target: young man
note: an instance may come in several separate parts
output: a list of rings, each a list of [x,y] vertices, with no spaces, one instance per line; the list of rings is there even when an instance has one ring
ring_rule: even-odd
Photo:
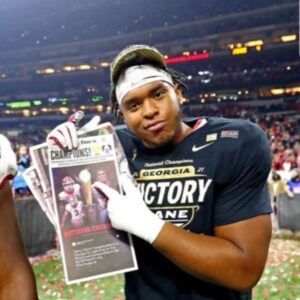
[[[17,222],[14,208],[12,191],[9,181],[16,175],[17,171],[16,157],[6,137],[0,134],[0,224],[0,295],[0,299],[14,299],[31,300],[38,299],[37,295],[36,286],[34,275],[25,251]]]
[[[72,199],[77,198],[81,198],[81,188],[80,184],[75,182],[75,181],[72,177],[68,176],[66,176],[62,179],[62,183],[63,191],[61,191],[58,195],[58,197],[60,205],[60,210],[64,211],[66,205],[70,203]]]
[[[267,139],[265,133],[257,126],[247,121],[218,118],[206,118],[184,121],[180,109],[184,76],[169,69],[165,64],[163,55],[155,48],[143,45],[128,46],[116,57],[111,66],[112,98],[113,111],[122,118],[128,128],[117,131],[128,160],[131,173],[138,184],[137,188],[127,176],[121,177],[125,196],[99,182],[93,185],[108,196],[108,211],[113,227],[133,233],[139,271],[126,273],[125,298],[131,300],[140,299],[174,299],[178,300],[213,299],[251,299],[251,288],[257,283],[265,266],[271,234],[270,213],[271,209],[266,182],[270,170],[271,158]],[[66,148],[76,147],[78,143],[74,124],[67,122],[60,125],[49,134],[48,139],[54,140]]]

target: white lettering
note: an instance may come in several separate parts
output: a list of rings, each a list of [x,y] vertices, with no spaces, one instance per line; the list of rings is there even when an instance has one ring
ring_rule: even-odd
[[[150,205],[151,204],[155,201],[155,193],[157,190],[156,184],[152,182],[152,183],[147,184],[144,194],[144,199],[145,203]],[[154,195],[151,196],[150,194],[152,191]]]
[[[195,180],[176,181],[172,182],[168,181],[152,182],[144,182],[139,184],[139,188],[141,192],[144,196],[144,200],[147,205],[161,205],[168,204],[172,205],[179,204],[193,204],[200,203],[204,202],[205,196],[212,181],[211,179],[199,179]]]
[[[158,185],[158,187],[160,191],[158,195],[157,204],[159,204],[159,205],[163,203],[164,196],[166,192],[166,188],[170,186],[170,182],[159,182]]]
[[[199,195],[198,202],[200,202],[200,203],[204,201],[204,198],[208,188],[210,185],[212,181],[212,179],[210,179],[205,182],[204,180],[198,180],[199,186]]]
[[[182,194],[182,183],[178,181],[175,182],[171,184],[169,189],[167,198],[168,202],[168,203],[173,204],[177,203],[180,199]]]
[[[197,182],[193,180],[187,180],[185,183],[182,195],[181,203],[192,203],[194,202],[193,195],[196,191],[197,187]]]

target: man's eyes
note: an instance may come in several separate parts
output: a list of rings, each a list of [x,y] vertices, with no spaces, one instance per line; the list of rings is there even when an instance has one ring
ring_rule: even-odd
[[[159,89],[161,90],[157,90],[154,95],[155,98],[160,98],[165,94],[165,90]]]
[[[139,107],[139,103],[135,102],[131,102],[133,103],[128,104],[127,109],[132,111],[133,110],[137,109]]]

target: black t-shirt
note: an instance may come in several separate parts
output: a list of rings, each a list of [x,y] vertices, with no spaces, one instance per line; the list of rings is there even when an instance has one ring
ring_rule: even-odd
[[[229,224],[271,212],[271,208],[266,184],[266,180],[270,171],[271,157],[268,143],[265,133],[256,125],[246,121],[221,118],[209,118],[204,126],[195,130],[183,140],[178,143],[157,149],[148,149],[133,135],[126,129],[117,131],[127,157],[131,171],[144,195],[144,200],[151,210],[163,219],[189,231],[201,234],[213,235],[215,226]],[[220,300],[241,299],[251,299],[251,291],[243,293],[205,282],[190,275],[180,269],[157,251],[150,245],[139,238],[133,237],[139,267],[138,271],[127,273],[125,291],[127,300],[143,299],[197,300],[212,299]],[[186,123],[192,127],[197,120],[192,120]]]

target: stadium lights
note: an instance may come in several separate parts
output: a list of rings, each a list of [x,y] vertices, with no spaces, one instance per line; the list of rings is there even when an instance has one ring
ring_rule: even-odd
[[[6,103],[6,106],[12,109],[25,108],[31,107],[31,102],[29,101],[18,101],[16,102],[12,102]]]
[[[285,35],[281,36],[281,41],[284,42],[288,42],[295,41],[297,39],[297,35],[295,34],[291,34],[289,35]]]
[[[80,65],[79,68],[81,70],[90,70],[91,68],[91,66],[89,65],[83,64],[85,65]]]
[[[96,111],[99,112],[103,112],[104,108],[103,105],[97,105],[96,107]]]
[[[110,66],[109,62],[101,62],[100,65],[100,67],[105,67],[103,68],[108,67]]]
[[[22,111],[23,116],[25,117],[29,117],[30,115],[30,110],[25,109],[25,110]]]
[[[68,114],[69,110],[69,108],[65,107],[61,107],[60,106],[59,111],[64,114]]]
[[[278,96],[276,95],[290,94],[294,95],[300,93],[300,86],[293,86],[295,87],[290,87],[283,89],[285,88],[275,88],[270,90],[270,91],[272,94]]]
[[[176,63],[185,62],[199,60],[204,60],[210,58],[210,54],[208,53],[200,53],[198,54],[194,54],[186,56],[182,56],[166,58],[165,61],[167,64],[171,64]]]
[[[251,40],[253,41],[249,41],[244,44],[244,46],[248,47],[252,47],[261,46],[264,44],[263,40]]]
[[[248,53],[248,48],[246,47],[241,47],[237,48],[234,48],[232,51],[232,55],[244,55]]]
[[[42,101],[37,99],[35,100],[32,101],[32,102],[35,106],[39,106],[42,105]]]
[[[300,93],[300,86],[296,86],[294,87],[286,88],[285,92],[288,94],[292,94],[295,95],[296,93]]]
[[[284,94],[284,89],[282,88],[273,88],[275,89],[271,89],[271,93],[274,95],[280,95]]]
[[[55,69],[51,68],[46,68],[44,71],[45,74],[51,74],[55,73]]]
[[[63,70],[68,72],[76,70],[75,69],[75,67],[73,66],[65,66],[63,69]]]

